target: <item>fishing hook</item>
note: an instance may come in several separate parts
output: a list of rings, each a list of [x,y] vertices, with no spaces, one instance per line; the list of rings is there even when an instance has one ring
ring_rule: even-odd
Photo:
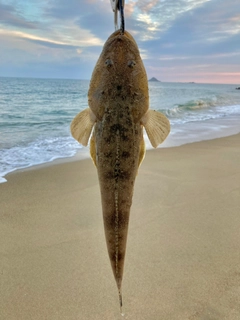
[[[119,29],[118,28],[118,12],[119,10],[120,18],[120,29],[122,34],[124,34],[125,28],[124,12],[124,8],[125,0],[110,0],[111,4],[114,14],[114,20],[115,30]]]

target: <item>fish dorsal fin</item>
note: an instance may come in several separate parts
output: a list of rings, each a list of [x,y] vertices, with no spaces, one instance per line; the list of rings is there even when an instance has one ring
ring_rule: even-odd
[[[96,118],[90,108],[87,108],[76,115],[72,122],[70,127],[72,136],[80,143],[84,146],[87,146],[90,135],[94,124],[96,120]]]
[[[145,128],[149,139],[153,147],[155,148],[166,139],[170,131],[170,125],[169,121],[166,117],[166,116],[161,113],[154,110],[148,110],[146,114],[142,117],[141,122],[142,124]]]

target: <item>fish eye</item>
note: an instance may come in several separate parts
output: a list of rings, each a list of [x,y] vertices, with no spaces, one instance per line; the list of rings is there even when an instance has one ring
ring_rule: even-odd
[[[133,60],[129,60],[128,63],[128,67],[133,68],[136,64],[137,63]]]
[[[111,67],[113,65],[113,61],[110,59],[106,59],[105,64],[107,67]]]

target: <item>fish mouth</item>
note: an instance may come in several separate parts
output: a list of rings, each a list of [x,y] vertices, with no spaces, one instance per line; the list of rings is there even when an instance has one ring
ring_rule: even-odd
[[[112,33],[108,39],[108,40],[112,40],[113,38],[117,38],[117,37],[121,38],[124,37],[126,38],[137,45],[135,40],[132,36],[128,31],[124,30],[124,33],[121,33],[123,32],[119,29]]]

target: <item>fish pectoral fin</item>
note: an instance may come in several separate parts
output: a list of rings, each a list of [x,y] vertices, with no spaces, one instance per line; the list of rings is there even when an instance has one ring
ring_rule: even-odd
[[[161,113],[154,110],[148,110],[148,112],[143,116],[141,120],[141,124],[144,126],[147,133],[149,139],[153,147],[155,148],[166,139],[170,131],[170,125],[169,121],[166,116]]]
[[[95,135],[94,132],[93,134],[90,141],[90,154],[95,166],[97,167],[96,151]]]
[[[139,161],[138,166],[139,168],[141,164],[144,159],[146,151],[145,147],[145,143],[143,138],[142,136],[142,140],[140,146]]]
[[[96,122],[96,118],[90,108],[87,108],[76,115],[72,122],[70,127],[72,136],[80,143],[84,146],[87,146],[90,135],[95,122]]]

